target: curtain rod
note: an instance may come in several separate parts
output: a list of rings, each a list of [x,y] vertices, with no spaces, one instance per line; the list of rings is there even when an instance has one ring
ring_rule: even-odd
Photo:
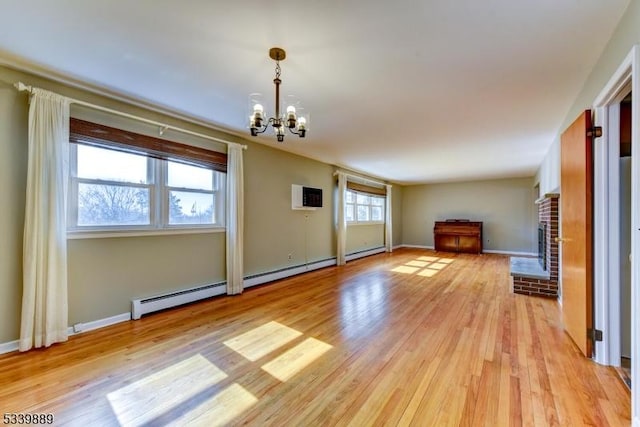
[[[346,176],[359,179],[372,183],[385,186],[389,186],[392,187],[392,185],[387,183],[370,179],[357,175],[352,174],[342,171],[336,171],[333,173],[333,177],[339,174],[343,174]]]
[[[154,120],[148,119],[98,105],[75,99],[67,97],[72,103],[88,107],[97,110],[124,117],[145,123],[155,125],[160,127],[159,133],[161,137],[166,130],[171,130],[209,140],[228,145],[235,144],[240,145],[243,149],[247,149],[246,145],[239,144],[211,136],[192,131],[171,125],[168,125]],[[18,82],[13,85],[20,92],[25,91],[31,94],[33,89],[33,86],[26,85],[22,82]]]

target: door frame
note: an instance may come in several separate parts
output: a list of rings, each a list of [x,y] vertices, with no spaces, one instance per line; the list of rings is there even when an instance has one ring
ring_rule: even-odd
[[[620,114],[619,103],[628,92],[632,90],[632,181],[631,185],[632,233],[631,239],[632,255],[631,289],[632,356],[632,384],[637,388],[631,392],[633,424],[640,426],[640,380],[640,310],[635,309],[640,306],[640,256],[634,254],[640,254],[640,138],[640,45],[635,45],[592,104],[595,115],[594,125],[603,127],[602,139],[596,139],[594,148],[594,327],[603,331],[603,341],[595,343],[595,361],[601,364],[619,366],[621,350],[619,310],[620,306],[619,262],[620,258],[619,243],[618,217],[619,213],[619,118]]]

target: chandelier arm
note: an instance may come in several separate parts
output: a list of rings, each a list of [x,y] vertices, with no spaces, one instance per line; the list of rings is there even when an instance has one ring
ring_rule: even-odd
[[[289,129],[290,133],[297,135],[302,138],[304,138],[306,133],[306,130],[295,131],[291,128],[286,127]]]
[[[261,130],[258,130],[256,127],[255,130],[253,131],[256,135],[259,134],[264,133],[268,128],[268,124],[266,124],[261,127]]]

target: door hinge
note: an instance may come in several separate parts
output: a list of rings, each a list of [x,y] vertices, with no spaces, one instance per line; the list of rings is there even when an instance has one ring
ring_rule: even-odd
[[[597,138],[602,136],[602,127],[600,126],[595,126],[587,130],[587,136],[593,138]]]
[[[588,328],[587,332],[587,336],[590,340],[594,342],[599,341],[603,341],[603,334],[601,330]]]

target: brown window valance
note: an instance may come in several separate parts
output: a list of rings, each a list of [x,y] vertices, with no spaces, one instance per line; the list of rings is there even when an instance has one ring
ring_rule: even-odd
[[[202,148],[136,133],[74,118],[70,118],[70,143],[84,143],[129,152],[141,153],[151,157],[167,160],[175,160],[206,167],[221,172],[227,173],[227,154]]]
[[[382,188],[370,186],[363,184],[358,183],[349,181],[347,181],[346,186],[348,190],[356,191],[357,192],[371,194],[371,195],[386,196],[386,188]]]

